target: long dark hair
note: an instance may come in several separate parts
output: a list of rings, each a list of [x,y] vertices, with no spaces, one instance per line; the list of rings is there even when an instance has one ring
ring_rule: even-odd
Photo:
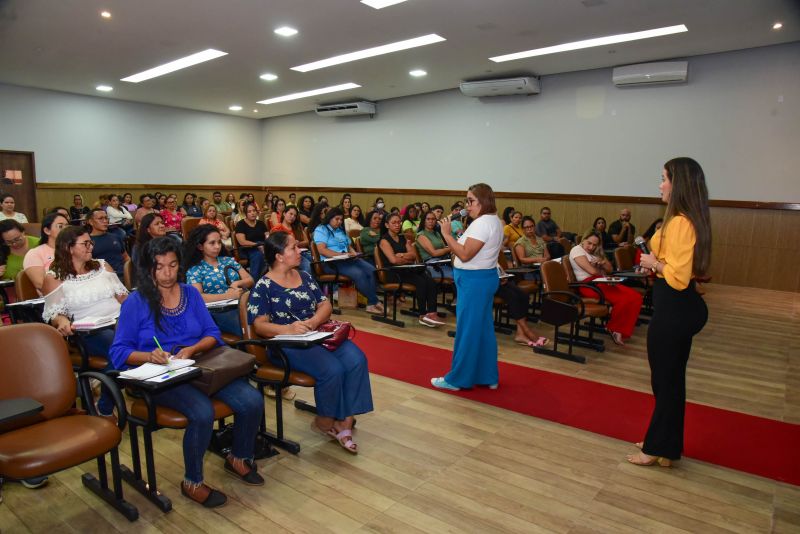
[[[290,235],[284,232],[276,232],[271,234],[270,234],[264,245],[264,253],[267,264],[271,267],[274,263],[278,254],[282,254],[284,251]]]
[[[83,235],[89,235],[90,231],[88,227],[84,226],[69,226],[61,230],[56,238],[56,242],[54,258],[50,268],[58,280],[64,280],[71,276],[77,276],[77,272],[72,261],[71,248],[76,245],[77,238]],[[89,271],[93,271],[100,268],[100,263],[93,259],[86,262],[84,266]]]
[[[412,203],[407,205],[401,219],[404,223],[407,220],[414,222],[413,221],[410,217],[410,210],[413,208],[416,212],[417,210],[417,217],[419,217],[419,213],[415,204],[413,203]],[[385,220],[384,223],[386,222]]]
[[[344,217],[344,214],[340,207],[336,206],[330,208],[322,220],[321,224],[329,225],[331,220],[335,217],[338,216]]]
[[[313,210],[314,210],[315,202],[312,196],[308,195],[303,195],[299,200],[296,205],[297,205],[299,211],[308,217]],[[304,207],[304,203],[306,199],[311,200],[311,206],[307,212]]]
[[[154,238],[149,234],[148,229],[156,218],[164,220],[160,214],[156,212],[152,212],[145,215],[141,220],[136,239],[136,244],[140,247],[145,246],[143,245]]]
[[[50,230],[52,229],[52,225],[55,221],[56,218],[61,217],[65,219],[68,224],[69,222],[69,218],[64,216],[63,214],[56,211],[52,211],[45,216],[42,222],[41,227],[40,244],[47,244],[50,236],[45,231],[45,229]]]
[[[364,213],[360,205],[352,204],[348,214],[349,217],[354,220],[363,227],[365,224]],[[359,215],[356,219],[352,217],[352,212],[357,207],[359,211]]]
[[[310,233],[322,222],[322,214],[323,210],[329,207],[328,202],[318,202],[314,207],[311,214],[310,219],[308,226]]]
[[[652,222],[650,226],[647,229],[641,236],[647,240],[650,240],[656,232],[657,228],[656,228],[659,223],[663,223],[663,218],[658,218]]]
[[[155,273],[157,265],[156,257],[174,252],[179,264],[178,281],[182,283],[185,279],[185,273],[181,263],[182,255],[180,246],[175,239],[164,236],[151,239],[145,245],[140,253],[136,267],[137,290],[145,299],[151,312],[156,328],[163,331],[161,326],[162,312],[162,297],[155,280]]]
[[[704,173],[699,163],[689,157],[679,157],[666,162],[664,167],[671,182],[672,188],[661,230],[663,236],[670,221],[676,215],[685,215],[693,225],[696,237],[694,249],[692,270],[694,275],[701,276],[706,274],[710,266],[712,237],[708,199],[708,192]]]
[[[200,263],[205,258],[201,249],[211,233],[220,233],[216,226],[208,224],[201,224],[191,231],[184,245],[183,256],[183,270],[187,271],[192,267]]]
[[[15,229],[24,234],[25,230],[23,226],[15,219],[6,219],[0,222],[0,238],[2,234],[11,230]],[[0,239],[0,265],[6,265],[8,257],[10,254],[10,247],[5,242],[5,240]],[[3,200],[7,197],[12,195],[3,195]]]
[[[296,214],[294,223],[289,226],[295,238],[299,241],[301,241],[303,236],[303,226],[299,218],[299,211],[296,205],[288,205],[287,206],[283,213],[283,217],[282,224],[286,227],[286,214],[291,210],[295,211]]]

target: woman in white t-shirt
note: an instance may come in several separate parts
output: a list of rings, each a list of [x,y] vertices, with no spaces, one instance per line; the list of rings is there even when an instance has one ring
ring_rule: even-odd
[[[466,210],[473,221],[457,241],[448,231],[441,234],[454,255],[454,277],[457,289],[458,299],[456,310],[456,333],[451,370],[445,376],[431,379],[432,385],[440,389],[457,390],[483,384],[495,390],[498,382],[497,347],[492,314],[494,296],[499,284],[497,260],[503,241],[503,222],[498,218],[493,191],[489,185],[481,183],[468,188],[466,200]],[[440,220],[441,228],[450,228],[450,217]]]

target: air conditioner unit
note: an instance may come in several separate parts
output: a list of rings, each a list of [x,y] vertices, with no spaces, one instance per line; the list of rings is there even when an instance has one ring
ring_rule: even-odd
[[[672,61],[670,62],[659,62],[631,65],[613,68],[612,79],[614,84],[618,86],[627,86],[657,84],[676,83],[686,82],[688,75],[688,61]]]
[[[365,115],[364,114],[374,115],[376,112],[376,104],[372,102],[364,101],[356,102],[328,105],[323,105],[317,106],[315,110],[318,115],[327,117],[338,116]]]
[[[520,78],[499,79],[465,82],[461,82],[460,87],[462,94],[472,97],[481,97],[538,94],[541,92],[539,79],[535,77],[518,77]]]

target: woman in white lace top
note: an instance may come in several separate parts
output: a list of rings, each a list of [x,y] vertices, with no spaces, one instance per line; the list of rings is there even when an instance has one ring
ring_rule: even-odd
[[[118,316],[121,304],[129,293],[109,265],[103,260],[92,259],[93,242],[86,227],[71,226],[61,230],[56,240],[55,255],[49,271],[45,275],[43,290],[46,296],[43,319],[54,326],[65,337],[73,334],[73,323],[90,318],[104,319]],[[82,341],[89,355],[108,358],[109,349],[114,339],[114,330],[110,328],[96,330],[82,337]],[[113,402],[104,390],[98,403],[98,409],[102,415],[110,415],[113,408]]]

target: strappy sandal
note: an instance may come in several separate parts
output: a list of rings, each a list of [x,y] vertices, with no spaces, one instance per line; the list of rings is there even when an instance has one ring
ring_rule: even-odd
[[[310,426],[311,430],[315,432],[326,436],[332,439],[337,439],[337,434],[333,426],[329,429],[325,430],[318,426],[315,421],[312,420]]]
[[[358,454],[358,447],[356,443],[352,440],[352,429],[345,429],[336,434],[335,437],[340,446],[352,454]]]

